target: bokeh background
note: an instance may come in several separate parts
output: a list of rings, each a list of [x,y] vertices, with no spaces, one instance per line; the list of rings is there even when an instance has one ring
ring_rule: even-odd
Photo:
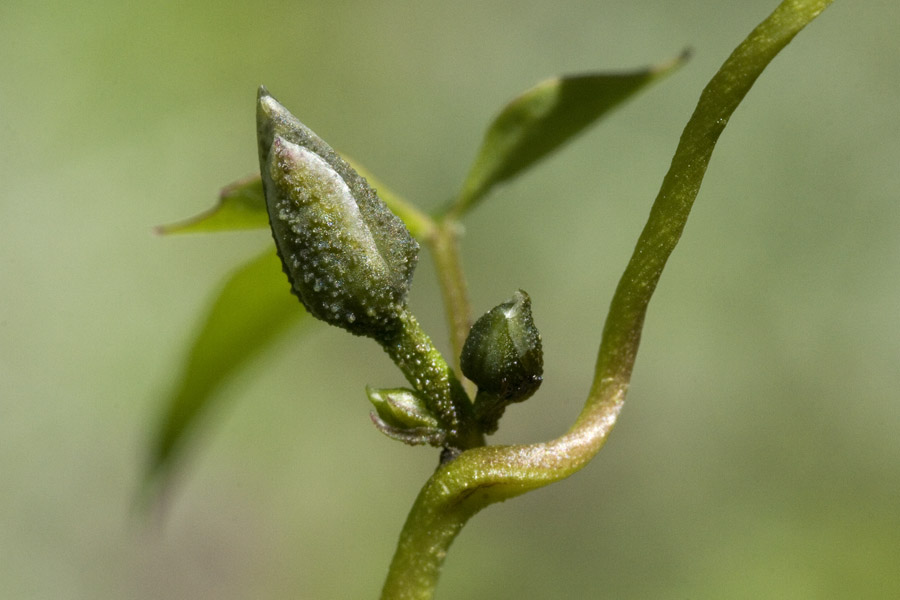
[[[324,138],[426,209],[436,208],[456,192],[489,119],[508,98],[550,75],[588,70],[634,68],[672,58],[688,45],[696,51],[690,63],[531,172],[496,193],[467,219],[464,253],[475,310],[485,311],[521,286],[530,293],[545,345],[545,385],[535,398],[508,411],[497,441],[540,441],[564,432],[584,401],[607,304],[701,88],[741,38],[776,5],[776,1],[443,2],[22,2],[0,4],[0,595],[11,599],[376,598],[407,509],[437,460],[435,451],[393,443],[371,427],[363,385],[398,386],[402,379],[375,344],[324,326],[294,329],[229,383],[204,424],[161,514],[141,518],[133,509],[150,438],[201,314],[228,272],[270,243],[266,232],[156,238],[150,228],[211,207],[219,187],[255,170],[254,99],[261,82]],[[651,305],[628,403],[609,443],[593,463],[569,480],[479,513],[456,542],[447,561],[438,598],[900,598],[900,113],[899,3],[840,1],[809,26],[763,75],[724,133],[683,239]],[[413,308],[444,349],[448,343],[432,266],[423,256],[412,295]]]

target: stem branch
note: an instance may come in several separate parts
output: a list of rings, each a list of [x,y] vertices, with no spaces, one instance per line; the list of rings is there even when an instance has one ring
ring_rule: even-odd
[[[379,340],[386,352],[403,373],[409,382],[429,403],[429,408],[446,429],[448,434],[447,446],[459,450],[485,445],[484,438],[475,422],[471,400],[444,358],[412,314],[406,310],[401,316],[401,324],[396,333],[384,340]]]
[[[671,164],[631,258],[614,294],[605,324],[595,370],[594,379],[583,410],[568,433],[550,442],[529,445],[477,447],[462,453],[458,458],[440,466],[422,489],[405,523],[382,593],[382,600],[428,600],[432,597],[447,550],[468,519],[484,507],[565,478],[584,466],[603,446],[621,410],[632,373],[647,307],[664,267],[682,233],[717,140],[726,123],[764,68],[791,39],[830,4],[832,0],[784,0],[734,51],[702,92],[699,103],[683,132]],[[443,263],[452,252],[434,251],[455,333],[463,327],[456,319],[468,315],[468,301],[452,296],[451,292],[465,290],[456,261]],[[436,235],[434,247],[455,242],[455,238]],[[437,228],[448,235],[446,222]]]

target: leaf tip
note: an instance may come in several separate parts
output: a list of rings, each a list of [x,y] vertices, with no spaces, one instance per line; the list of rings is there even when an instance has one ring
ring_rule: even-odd
[[[167,465],[152,463],[145,468],[143,476],[136,489],[131,503],[131,513],[134,518],[144,521],[160,521],[164,519],[170,503],[173,484],[173,477],[168,471]]]
[[[672,59],[659,64],[651,68],[650,71],[655,74],[663,74],[681,66],[691,59],[694,53],[694,49],[689,46],[685,46],[677,56]]]

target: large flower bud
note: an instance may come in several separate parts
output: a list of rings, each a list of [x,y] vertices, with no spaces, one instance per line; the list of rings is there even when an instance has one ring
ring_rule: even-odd
[[[474,409],[484,433],[492,433],[496,430],[498,422],[508,404],[523,401],[533,395],[542,382],[543,359],[541,337],[532,319],[530,298],[524,291],[518,290],[509,301],[502,303],[486,313],[475,322],[465,342],[461,356],[461,368],[464,374],[479,387]]]
[[[271,228],[278,252],[294,292],[313,316],[357,334],[381,339],[398,327],[398,318],[404,307],[417,259],[418,245],[399,218],[391,212],[365,180],[320,138],[298,120],[261,87],[258,94],[257,119],[260,166]]]

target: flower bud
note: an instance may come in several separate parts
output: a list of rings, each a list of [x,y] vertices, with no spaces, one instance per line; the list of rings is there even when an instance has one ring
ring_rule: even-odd
[[[369,399],[377,411],[371,415],[373,422],[380,431],[389,437],[414,445],[428,443],[435,446],[442,446],[446,436],[437,419],[428,409],[424,400],[411,390],[403,388],[389,389],[375,389],[368,386],[366,390]]]
[[[399,218],[389,210],[363,178],[314,133],[297,120],[263,88],[259,89],[257,119],[260,166],[270,223],[278,252],[295,294],[313,316],[358,335],[381,338],[393,331],[404,308],[418,253],[418,245]]]
[[[475,408],[476,418],[481,422],[484,433],[493,433],[497,427],[497,422],[508,404],[523,401],[532,396],[542,382],[543,363],[541,337],[533,322],[529,295],[519,289],[509,301],[499,305],[479,318],[472,327],[462,350],[461,367],[464,374],[478,386]]]

